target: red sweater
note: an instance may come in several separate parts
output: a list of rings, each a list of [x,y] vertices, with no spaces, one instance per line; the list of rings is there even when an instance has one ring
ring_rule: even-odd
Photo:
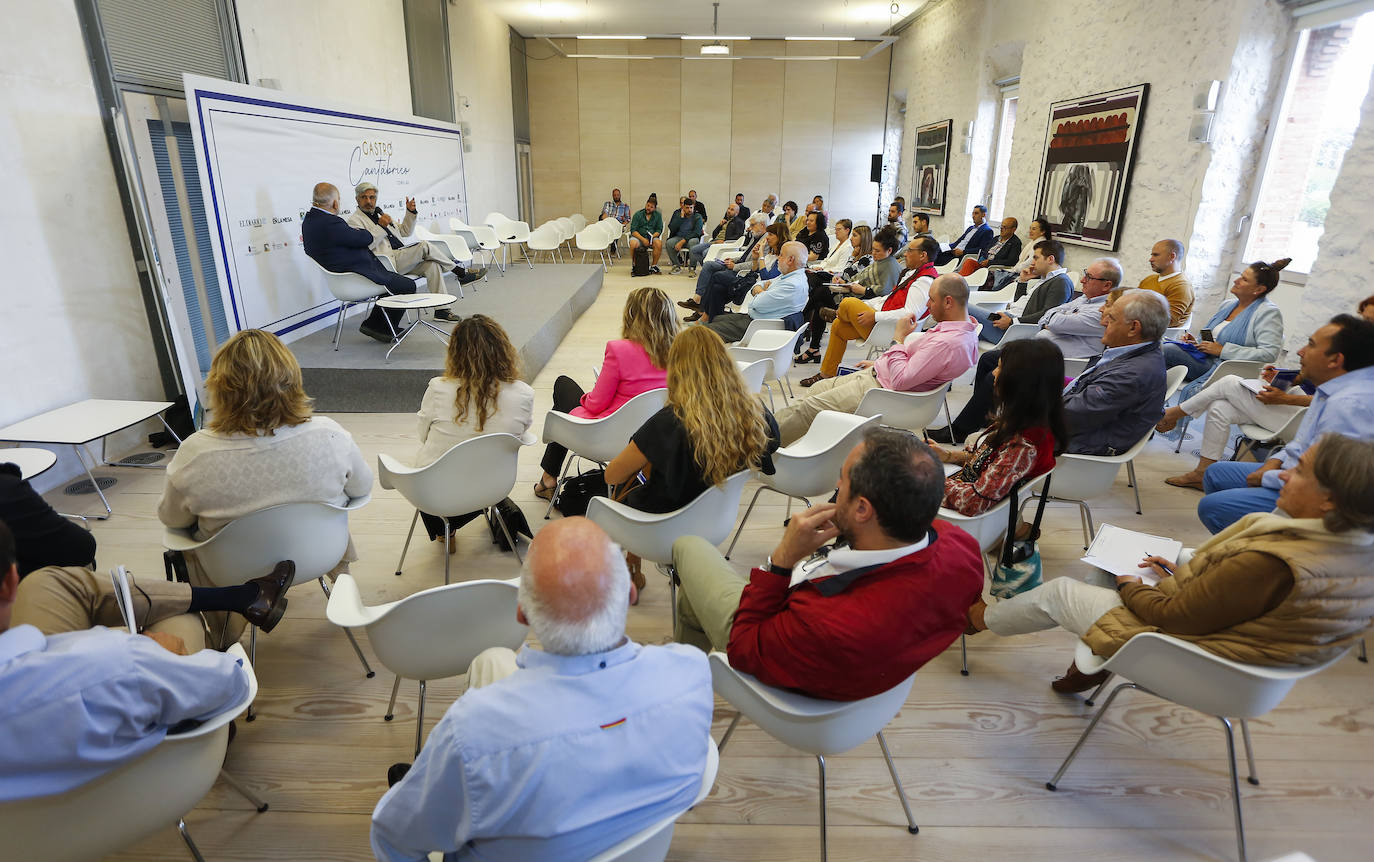
[[[830,596],[823,595],[816,582],[806,582],[789,591],[789,579],[766,569],[754,568],[734,618],[727,651],[731,666],[769,685],[792,689],[813,697],[834,700],[856,700],[886,691],[906,678],[947,647],[965,630],[967,610],[982,593],[984,572],[977,542],[960,528],[938,520],[934,524],[935,535],[927,548],[857,577],[845,590]]]

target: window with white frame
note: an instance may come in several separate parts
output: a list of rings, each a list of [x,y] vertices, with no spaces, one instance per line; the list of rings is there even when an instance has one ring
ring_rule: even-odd
[[[1007,214],[1003,212],[1008,182],[1012,138],[1016,119],[1018,100],[1018,88],[1015,84],[1002,88],[1002,96],[998,122],[993,167],[993,180],[991,194],[989,200],[989,213],[993,219],[1001,219]]]

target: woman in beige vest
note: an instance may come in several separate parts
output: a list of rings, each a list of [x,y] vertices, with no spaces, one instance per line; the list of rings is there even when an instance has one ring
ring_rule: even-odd
[[[1007,636],[1060,626],[1079,635],[1095,654],[1108,658],[1138,632],[1160,632],[1192,642],[1214,654],[1239,662],[1276,666],[1314,665],[1326,661],[1356,641],[1374,621],[1374,578],[1368,574],[1374,543],[1374,444],[1328,433],[1304,453],[1296,467],[1288,472],[1274,512],[1250,514],[1201,545],[1190,561],[1176,568],[1164,559],[1149,556],[1140,565],[1162,577],[1157,586],[1147,586],[1134,576],[1118,576],[1116,591],[1061,577],[1011,599],[988,606],[981,600],[969,610],[969,633],[986,630]],[[1071,665],[1067,674],[1051,685],[1058,692],[1084,691],[1102,682],[1107,673],[1086,675]]]

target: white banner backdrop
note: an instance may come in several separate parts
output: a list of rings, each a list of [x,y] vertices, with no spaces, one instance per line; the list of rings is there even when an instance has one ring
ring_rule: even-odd
[[[449,217],[467,218],[461,134],[457,125],[413,116],[389,116],[296,97],[286,93],[192,75],[183,76],[205,208],[209,219],[222,301],[231,330],[262,327],[290,341],[331,324],[338,307],[316,265],[304,254],[299,225],[311,205],[311,191],[316,182],[331,182],[340,189],[343,216],[354,207],[353,187],[364,179],[378,186],[379,206],[400,220],[406,197],[416,198],[419,225],[428,226],[437,218],[446,231]]]

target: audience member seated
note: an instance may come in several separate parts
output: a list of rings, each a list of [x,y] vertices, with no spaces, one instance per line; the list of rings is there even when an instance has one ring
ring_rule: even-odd
[[[690,246],[688,253],[688,271],[694,273],[698,267],[702,265],[703,260],[711,245],[723,244],[735,240],[744,235],[746,228],[746,221],[738,217],[738,209],[734,204],[730,204],[722,218],[714,230],[709,240],[704,240]]]
[[[985,269],[992,266],[1009,268],[1015,265],[1019,258],[1022,246],[1021,240],[1016,234],[1018,223],[1014,217],[1006,217],[1000,223],[998,236],[991,245],[977,256],[965,255],[959,269],[960,274],[970,278],[980,269]]]
[[[783,204],[783,217],[781,220],[787,228],[789,239],[795,237],[805,225],[805,214],[798,212],[798,206],[796,202],[789,200]]]
[[[374,184],[364,181],[355,187],[356,208],[345,220],[350,227],[366,230],[374,237],[370,250],[374,255],[388,257],[397,273],[423,276],[430,293],[444,293],[443,274],[449,270],[464,284],[473,282],[486,272],[470,274],[452,258],[447,247],[441,243],[420,241],[407,245],[401,240],[413,232],[417,214],[415,198],[405,199],[406,214],[399,223],[377,206],[378,190]],[[448,309],[439,309],[433,313],[437,320],[457,320]]]
[[[850,220],[842,219],[836,223],[837,239],[836,248],[821,270],[808,270],[809,298],[802,314],[809,326],[809,349],[799,354],[796,361],[801,363],[820,362],[820,344],[828,321],[821,313],[823,309],[836,309],[841,296],[835,289],[854,282],[859,274],[873,265],[873,235],[869,226],[863,225],[850,229]],[[833,270],[828,268],[841,252],[847,255],[842,263],[836,264]],[[839,240],[839,234],[843,228],[846,240]]]
[[[759,283],[766,289],[768,282],[782,274],[778,262],[779,251],[786,242],[786,227],[780,224],[771,224],[765,230],[764,241],[753,246],[747,262],[739,264],[733,262],[713,274],[701,299],[697,312],[684,319],[691,323],[700,317],[709,322],[722,314],[729,303],[741,303],[750,290]]]
[[[825,208],[825,204],[823,196],[819,195],[814,195],[810,211],[818,213],[828,218],[828,214]]]
[[[327,271],[356,273],[381,286],[394,295],[414,294],[417,284],[406,275],[388,270],[370,250],[375,238],[370,231],[349,226],[340,215],[340,202],[338,189],[330,183],[317,183],[312,192],[312,207],[304,216],[301,223],[302,244],[305,253]],[[389,343],[404,330],[402,309],[385,309],[375,305],[368,317],[361,323],[359,332],[376,340]]]
[[[808,263],[822,260],[829,255],[829,236],[826,231],[826,217],[822,212],[813,211],[805,215],[805,228],[793,238],[805,246],[808,252]]]
[[[31,572],[46,566],[74,566],[95,567],[96,541],[92,533],[56,512],[22,477],[19,465],[3,461],[4,453],[0,451],[0,520],[10,525],[15,541],[19,577],[23,578]]]
[[[824,257],[812,266],[817,281],[828,281],[848,264],[853,257],[854,247],[850,240],[853,229],[852,220],[843,217],[834,223],[835,243]]]
[[[1164,345],[1164,356],[1168,366],[1184,365],[1187,369],[1185,381],[1201,379],[1210,373],[1220,361],[1230,359],[1273,362],[1277,357],[1283,343],[1283,319],[1279,309],[1267,296],[1278,284],[1280,271],[1289,263],[1289,259],[1282,259],[1271,264],[1258,261],[1247,267],[1235,281],[1230,291],[1233,297],[1225,301],[1205,326],[1212,338],[1199,341],[1190,333],[1184,333],[1182,343],[1172,342]]]
[[[868,337],[877,322],[898,319],[907,314],[913,314],[919,322],[925,315],[929,288],[937,274],[932,258],[938,253],[938,243],[928,237],[910,241],[906,248],[905,259],[906,269],[902,271],[890,293],[861,300],[854,297],[846,297],[835,310],[824,309],[820,313],[823,318],[833,319],[830,338],[818,373],[801,381],[800,386],[809,387],[823,379],[835,377],[849,341]],[[883,236],[880,231],[879,243],[875,244],[875,257]]]
[[[749,292],[752,297],[743,312],[725,312],[714,316],[706,325],[727,343],[738,341],[745,333],[752,319],[783,319],[803,311],[808,297],[808,287],[805,274],[806,250],[799,242],[791,241],[782,245],[777,257],[776,265],[780,274],[768,281],[755,284]],[[769,230],[781,227],[773,224]]]
[[[1053,239],[1052,231],[1047,220],[1041,216],[1031,220],[1028,230],[1028,244],[1022,246],[1019,259],[1015,263],[1004,269],[994,268],[994,264],[988,261],[988,271],[985,279],[977,289],[983,291],[995,291],[1007,286],[1011,282],[1018,279],[1021,273],[1032,267],[1034,248],[1039,242]],[[1019,289],[1017,298],[1024,291]]]
[[[804,399],[795,401],[778,413],[782,444],[790,445],[803,436],[818,413],[823,410],[851,413],[857,409],[867,391],[879,387],[896,391],[921,392],[932,390],[958,377],[971,367],[978,355],[974,325],[968,318],[966,307],[968,289],[962,278],[950,274],[935,279],[929,293],[929,315],[937,324],[926,332],[919,332],[916,314],[907,312],[896,322],[895,344],[874,361],[858,362],[859,371],[815,383]]]
[[[635,213],[630,222],[630,235],[629,246],[632,253],[638,248],[644,247],[650,251],[651,258],[649,272],[655,274],[659,274],[658,262],[663,246],[663,226],[662,214],[657,211],[657,199],[651,196],[643,208]]]
[[[1170,305],[1170,327],[1180,327],[1191,317],[1194,301],[1194,290],[1182,269],[1184,246],[1179,240],[1165,239],[1157,242],[1152,246],[1149,262],[1152,273],[1140,282],[1139,288],[1163,294]]]
[[[45,569],[20,584],[13,535],[0,521],[0,682],[0,720],[7,742],[0,746],[0,803],[58,794],[74,789],[141,756],[158,745],[170,729],[186,721],[203,720],[241,700],[248,693],[248,676],[237,658],[204,649],[188,656],[179,638],[164,634],[134,635],[121,628],[90,627],[103,620],[122,627],[122,619],[108,616],[75,620],[77,628],[48,634],[29,621],[62,612],[61,608],[43,609],[30,617],[31,598],[49,590]],[[149,619],[157,601],[145,600]],[[65,602],[69,597],[52,594],[55,600]]]
[[[1009,343],[992,373],[994,384],[994,413],[990,428],[962,450],[946,450],[935,444],[931,447],[942,461],[960,466],[960,470],[946,478],[943,506],[965,515],[980,515],[1007,497],[1018,482],[1047,473],[1055,466],[1055,456],[1062,453],[1068,438],[1061,395],[1064,376],[1063,358],[1056,346],[1046,340],[1032,339]]]
[[[1044,240],[1035,245],[1031,266],[1020,274],[1019,281],[1025,283],[1032,277],[1041,279],[1040,284],[1032,291],[1013,302],[1005,312],[989,312],[975,304],[970,307],[970,313],[983,327],[979,337],[990,344],[998,344],[1009,327],[1015,323],[1038,323],[1043,315],[1051,309],[1069,301],[1074,291],[1073,281],[1062,265],[1064,250],[1062,243],[1052,240]]]
[[[1098,656],[1111,657],[1138,633],[1159,632],[1185,640],[1220,657],[1241,663],[1270,666],[1311,666],[1329,660],[1360,639],[1374,614],[1374,579],[1368,576],[1374,525],[1374,444],[1331,434],[1324,437],[1288,469],[1275,513],[1251,513],[1199,547],[1192,559],[1182,565],[1153,555],[1139,564],[1160,579],[1154,587],[1133,576],[1117,576],[1115,591],[1062,576],[1024,593],[986,607],[981,600],[970,608],[970,630],[988,630],[1001,635],[1023,634],[1059,626],[1079,636]],[[1086,691],[1102,683],[1109,673],[1084,674],[1073,664],[1051,687],[1063,693]]]
[[[416,468],[431,465],[457,444],[484,434],[509,433],[533,444],[535,438],[529,431],[533,421],[534,392],[521,378],[520,356],[499,323],[483,314],[474,314],[455,324],[449,337],[444,374],[430,379],[418,413],[418,435],[420,446],[415,459]],[[484,513],[480,510],[446,518],[421,511],[420,515],[431,541],[443,541],[448,524],[448,554],[456,551],[456,530]]]
[[[598,419],[612,414],[634,397],[648,391],[666,386],[666,370],[670,348],[680,326],[669,296],[658,288],[646,287],[632,291],[626,301],[622,317],[621,338],[607,342],[602,365],[591,392],[587,393],[570,377],[561,374],[556,380],[553,389],[553,409],[579,418]],[[551,442],[547,445],[541,464],[544,473],[533,491],[542,499],[551,499],[568,451],[559,443]]]
[[[668,250],[673,274],[679,273],[686,262],[686,257],[691,247],[699,241],[702,235],[704,222],[700,214],[696,212],[693,201],[687,197],[681,197],[679,210],[674,212],[668,227],[668,239],[664,241],[664,247]]]
[[[922,212],[915,212],[912,216],[912,223],[910,235],[911,239],[928,236],[933,238],[933,234],[930,230],[929,221],[929,215]]]
[[[681,537],[674,543],[673,562],[681,583],[675,639],[707,649],[725,650],[733,667],[768,684],[831,700],[857,700],[891,689],[949,646],[965,627],[965,601],[971,605],[982,591],[983,571],[978,545],[966,532],[934,519],[942,498],[943,472],[934,454],[913,434],[881,427],[870,429],[844,461],[835,501],[794,512],[773,553],[744,580],[711,544],[698,537]]]
[[[743,193],[736,193],[734,200],[737,209],[739,218],[746,220],[749,218],[751,211],[744,203],[744,197]],[[772,199],[776,202],[776,196]]]
[[[680,645],[640,645],[625,637],[627,601],[633,590],[617,548],[596,525],[580,517],[545,525],[531,545],[520,580],[517,620],[528,625],[541,647],[524,646],[518,654],[499,648],[479,654],[469,672],[470,686],[432,730],[413,768],[392,767],[392,777],[405,772],[378,804],[372,816],[371,845],[376,858],[385,862],[423,860],[434,850],[452,859],[588,859],[639,831],[689,808],[699,792],[707,760],[713,701],[708,663],[700,653]]]
[[[613,218],[623,225],[628,225],[630,218],[628,204],[621,202],[621,189],[612,189],[612,200],[605,202],[601,213],[598,217],[598,221],[605,218]]]
[[[1293,440],[1255,469],[1252,463],[1228,461],[1208,465],[1203,478],[1204,496],[1198,506],[1199,518],[1212,534],[1220,531],[1247,513],[1270,511],[1283,486],[1283,472],[1293,467],[1301,456],[1322,434],[1335,433],[1366,441],[1374,436],[1374,323],[1344,313],[1316,331],[1302,350],[1301,368],[1317,389]]]
[[[971,256],[976,260],[994,243],[994,234],[991,227],[986,224],[987,207],[976,205],[971,210],[972,224],[964,230],[962,234],[952,242],[948,251],[942,252],[936,263],[942,265],[956,258]]]
[[[692,203],[694,211],[700,218],[703,225],[707,222],[708,218],[706,207],[698,198],[697,191],[693,189],[689,191],[687,196]]]
[[[761,203],[758,213],[766,217],[765,224],[771,224],[783,220],[783,214],[776,211],[778,199],[775,194],[768,194]]]
[[[904,247],[908,241],[908,231],[904,221],[904,205],[899,202],[894,202],[889,205],[887,219],[884,228],[890,228],[898,238],[898,247]]]
[[[752,260],[751,255],[755,254],[757,245],[764,235],[768,224],[766,215],[755,213],[747,220],[747,233],[743,234],[745,240],[739,249],[727,252],[712,260],[703,262],[701,270],[697,275],[694,295],[685,300],[677,302],[679,306],[692,310],[695,314],[686,319],[690,322],[697,319],[701,306],[700,298],[704,296],[707,287],[715,275],[724,270],[733,270],[738,262]]]
[[[197,540],[208,539],[233,520],[273,506],[302,502],[318,502],[341,506],[370,492],[374,478],[359,448],[346,430],[329,417],[313,416],[296,359],[274,334],[249,328],[233,335],[215,354],[205,383],[210,405],[210,419],[205,428],[186,438],[168,465],[157,517],[169,528],[189,528]],[[220,649],[237,640],[244,626],[243,620],[210,613],[210,645]],[[192,586],[212,586],[193,551],[184,555]],[[357,558],[351,542],[333,573],[346,572],[348,563]]]
[[[1102,315],[1110,291],[1119,284],[1121,272],[1118,262],[1112,258],[1100,258],[1087,265],[1081,284],[1083,293],[1069,302],[1051,309],[1040,321],[1041,328],[1037,336],[1054,344],[1063,357],[1079,358],[1097,356],[1103,351],[1102,337],[1105,331]],[[1000,358],[1000,350],[992,349],[979,356],[972,395],[954,422],[954,429],[944,428],[928,432],[930,439],[947,443],[957,443],[985,425],[993,408],[994,390],[992,375]]]

